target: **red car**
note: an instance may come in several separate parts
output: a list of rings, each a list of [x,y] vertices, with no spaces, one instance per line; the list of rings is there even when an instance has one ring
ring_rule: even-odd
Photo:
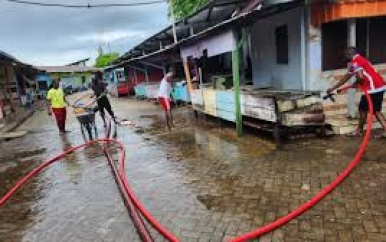
[[[126,81],[122,82],[118,82],[118,85],[117,90],[118,96],[124,96],[129,95],[129,83]]]

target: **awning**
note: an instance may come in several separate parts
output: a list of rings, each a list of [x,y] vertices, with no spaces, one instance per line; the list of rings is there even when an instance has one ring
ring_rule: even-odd
[[[311,8],[312,14],[312,24],[315,26],[321,26],[321,24],[325,23],[344,19],[355,18],[372,17],[386,15],[386,0],[340,0],[336,3],[319,3],[313,4]]]

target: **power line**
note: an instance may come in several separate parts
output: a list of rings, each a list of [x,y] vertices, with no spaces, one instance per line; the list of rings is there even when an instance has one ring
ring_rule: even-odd
[[[20,4],[33,5],[47,7],[54,7],[75,8],[93,8],[114,7],[131,7],[145,5],[149,5],[163,3],[166,1],[157,0],[159,1],[140,2],[134,3],[126,3],[128,4],[122,3],[101,4],[97,4],[91,5],[92,4],[82,5],[61,4],[37,2],[35,2],[19,0],[8,0],[6,1]]]

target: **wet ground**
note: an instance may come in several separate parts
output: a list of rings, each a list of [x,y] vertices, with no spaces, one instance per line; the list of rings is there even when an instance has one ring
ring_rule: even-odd
[[[354,155],[361,141],[345,138],[312,139],[292,141],[279,150],[270,140],[260,138],[256,135],[246,135],[240,139],[236,137],[232,128],[216,123],[206,123],[194,119],[187,108],[180,108],[176,119],[177,127],[172,133],[165,131],[158,107],[149,102],[124,99],[112,100],[118,117],[133,120],[137,127],[129,125],[118,128],[118,139],[125,141],[127,155],[127,176],[139,198],[158,220],[183,241],[225,241],[229,238],[245,233],[284,215],[312,197],[319,190],[334,179],[347,165]],[[138,237],[126,211],[100,147],[96,145],[77,152],[49,168],[27,185],[0,210],[0,241],[139,241]],[[311,210],[274,232],[262,237],[260,241],[386,241],[386,151],[383,141],[372,141],[364,158],[352,175],[330,195]],[[83,139],[76,119],[70,114],[68,129],[73,131],[64,137],[59,136],[52,119],[43,112],[38,112],[19,129],[30,131],[27,136],[0,144],[0,194],[4,194],[14,183],[40,162],[69,147],[82,143]],[[99,134],[103,132],[99,116],[98,117]],[[161,237],[153,233],[156,241],[162,241]]]

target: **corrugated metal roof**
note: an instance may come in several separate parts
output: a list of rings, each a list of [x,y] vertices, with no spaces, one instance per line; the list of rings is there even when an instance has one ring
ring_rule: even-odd
[[[157,49],[149,53],[145,53],[136,55],[132,55],[128,54],[125,59],[121,59],[117,61],[115,65],[110,66],[109,68],[114,68],[130,62],[139,61],[149,58],[153,58],[156,56],[163,54],[170,53],[176,49],[181,45],[189,44],[198,40],[206,37],[206,36],[215,34],[225,29],[228,29],[238,24],[246,24],[257,19],[265,17],[286,9],[289,9],[297,5],[303,1],[299,0],[285,1],[285,3],[274,5],[268,5],[267,7],[260,9],[254,9],[258,4],[258,0],[254,1],[250,1],[255,7],[251,9],[251,11],[246,12],[240,11],[240,14],[227,15],[225,19],[217,23],[212,23],[204,28],[200,31],[193,34],[180,39],[178,43],[173,43],[163,49]],[[245,8],[251,7],[245,4],[244,3]],[[235,13],[235,9],[233,9],[232,13]],[[190,18],[193,19],[194,15]],[[200,12],[198,15],[202,15]],[[146,44],[146,40],[145,42],[142,44]]]
[[[318,4],[313,4],[312,9],[311,19],[313,25],[318,26],[324,23],[345,19],[356,18],[373,17],[378,16],[382,16],[386,14],[386,0],[346,0],[326,1],[314,0]]]
[[[91,72],[95,72],[100,70],[102,69],[92,67],[82,66],[38,66],[37,69],[43,71],[50,73],[74,73]]]
[[[212,0],[210,3],[190,16],[175,23],[177,39],[180,40],[185,39],[208,28],[220,23],[231,18],[233,14],[247,4],[247,0]],[[168,50],[175,45],[173,35],[173,26],[171,25],[152,36],[130,50],[115,61],[114,64],[120,63],[129,59],[136,58],[158,52],[163,52],[164,50]]]
[[[0,60],[10,62],[12,62],[16,64],[22,65],[26,65],[27,67],[27,64],[25,64],[20,61],[11,55],[5,52],[0,50]]]

